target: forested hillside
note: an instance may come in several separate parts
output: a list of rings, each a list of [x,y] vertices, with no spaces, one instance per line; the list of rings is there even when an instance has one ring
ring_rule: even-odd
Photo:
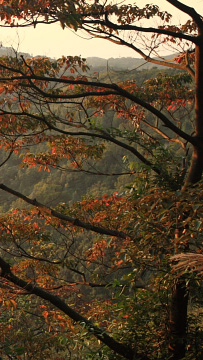
[[[110,194],[114,192],[122,193],[126,191],[126,187],[133,182],[132,173],[129,169],[128,162],[126,165],[126,157],[130,154],[124,150],[104,142],[104,153],[101,159],[96,161],[88,167],[88,171],[81,172],[76,169],[66,169],[65,164],[63,169],[52,169],[50,176],[47,176],[47,171],[43,168],[36,173],[37,170],[23,164],[22,160],[27,151],[26,147],[20,154],[13,153],[12,156],[4,166],[4,170],[0,175],[0,182],[7,180],[9,186],[18,188],[21,191],[25,191],[26,195],[35,198],[39,198],[47,205],[54,206],[59,202],[72,202],[80,200],[84,196],[100,196],[103,194]],[[163,74],[170,76],[178,72],[174,70],[167,70],[160,66],[149,65],[149,64],[140,59],[129,58],[113,59],[87,58],[86,60],[88,67],[87,72],[91,77],[104,81],[110,80],[112,82],[131,80],[142,86],[147,80]],[[109,128],[113,125],[117,130],[124,128],[125,120],[122,116],[118,117],[115,111],[109,110],[108,113],[98,117],[102,128]],[[2,211],[26,205],[9,194],[2,194],[0,205]],[[0,55],[4,56],[7,55],[14,57],[15,55],[14,50],[7,48],[0,48]],[[4,161],[5,153],[2,151],[0,161]],[[29,54],[15,54],[18,56],[24,56],[29,59]],[[41,151],[45,151],[46,143],[41,146]],[[103,175],[96,175],[99,171]]]

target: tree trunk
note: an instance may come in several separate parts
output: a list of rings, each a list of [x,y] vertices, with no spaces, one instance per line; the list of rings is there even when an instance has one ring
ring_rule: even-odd
[[[187,312],[188,298],[188,294],[185,281],[183,277],[179,277],[173,287],[172,292],[171,306],[170,315],[170,344],[169,349],[170,353],[172,353],[169,359],[172,360],[179,360],[185,357],[186,347],[186,343],[187,321]]]
[[[195,54],[195,133],[194,137],[196,141],[196,145],[193,146],[193,151],[191,163],[187,179],[183,187],[183,189],[190,184],[194,184],[202,179],[203,167],[203,94],[203,65],[202,67],[203,59],[203,29],[199,29],[199,43],[196,47]],[[170,340],[169,350],[171,354],[169,360],[179,360],[185,357],[186,349],[187,319],[188,293],[185,280],[183,276],[180,276],[176,281],[172,289],[172,295],[170,313],[170,332],[169,336]]]
[[[199,32],[199,43],[196,47],[195,52],[195,134],[194,136],[196,143],[193,148],[193,153],[191,163],[191,165],[186,183],[186,187],[189,184],[193,184],[201,180],[203,169],[203,65],[202,67],[203,61],[203,28]]]
[[[189,185],[193,184],[201,180],[203,169],[203,140],[201,139],[197,139],[198,145],[194,147],[192,157],[191,164],[188,176],[186,181],[183,187],[183,190]]]

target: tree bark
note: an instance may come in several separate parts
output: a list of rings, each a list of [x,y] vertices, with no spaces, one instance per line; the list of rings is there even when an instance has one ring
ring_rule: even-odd
[[[186,183],[186,185],[195,183],[201,180],[203,169],[203,65],[202,67],[203,61],[203,24],[201,29],[199,29],[198,41],[198,45],[196,45],[195,52],[195,133],[194,138],[196,142],[193,146],[193,152],[192,156],[191,165]]]
[[[203,28],[199,28],[198,43],[195,50],[195,133],[194,138],[197,144],[193,146],[193,151],[190,169],[185,183],[183,187],[183,191],[188,185],[194,184],[202,179],[203,167],[203,69],[202,65],[203,61]],[[169,360],[179,360],[185,357],[186,349],[187,319],[188,294],[185,279],[181,275],[176,281],[172,289],[172,293],[170,313],[170,341],[169,350],[171,354]]]
[[[187,179],[183,187],[183,190],[188,186],[197,182],[201,180],[203,169],[203,140],[199,138],[198,141],[198,145],[196,146],[194,146],[192,155],[191,164]]]
[[[172,289],[171,309],[170,312],[170,341],[169,352],[172,353],[169,359],[172,360],[179,360],[185,357],[186,347],[187,320],[188,294],[185,281],[183,277],[177,278],[177,280]]]

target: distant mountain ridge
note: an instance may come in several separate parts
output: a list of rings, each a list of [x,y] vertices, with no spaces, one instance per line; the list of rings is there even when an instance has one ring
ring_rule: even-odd
[[[106,59],[98,57],[88,57],[86,58],[88,66],[96,71],[98,67],[101,71],[101,68],[106,69],[109,67],[112,69],[117,70],[129,70],[135,69],[139,70],[146,69],[151,69],[155,67],[160,68],[164,68],[164,66],[163,66],[148,62],[141,58],[126,57],[116,58],[112,58]],[[0,46],[0,56],[16,56],[16,52],[13,48],[9,47]],[[31,57],[31,55],[27,53],[20,52],[18,53],[26,58]],[[171,60],[177,55],[175,54],[168,56],[165,57],[166,60]],[[40,57],[44,55],[39,55]]]
[[[95,57],[87,57],[87,62],[90,67],[97,68],[97,67],[101,68],[105,68],[110,67],[111,69],[118,70],[125,70],[140,69],[152,68],[156,66],[156,67],[160,67],[155,64],[147,62],[145,60],[137,58],[128,57],[116,58],[112,58],[106,59]]]
[[[15,57],[18,52],[19,55],[23,55],[25,58],[30,57],[32,56],[29,53],[19,52],[11,47],[5,47],[2,45],[0,45],[0,57],[3,56],[10,56]]]

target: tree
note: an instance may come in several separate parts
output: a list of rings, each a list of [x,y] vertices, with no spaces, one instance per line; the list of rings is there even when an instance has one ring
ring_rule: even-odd
[[[182,26],[171,25],[171,15],[154,4],[139,8],[135,5],[113,5],[107,2],[59,1],[8,1],[2,5],[2,18],[5,26],[35,26],[41,22],[48,24],[59,21],[63,28],[82,29],[90,34],[133,49],[147,61],[177,70],[172,74],[162,73],[138,86],[135,79],[113,83],[111,79],[102,81],[89,71],[84,60],[78,57],[65,57],[56,61],[45,58],[1,58],[1,148],[7,152],[1,164],[2,168],[14,153],[19,153],[25,166],[48,170],[57,168],[64,170],[104,175],[114,175],[113,171],[105,172],[96,164],[109,144],[122,150],[122,157],[128,167],[127,173],[134,177],[128,196],[105,195],[101,198],[82,200],[71,207],[66,204],[60,204],[54,209],[2,183],[0,188],[34,207],[27,210],[16,210],[2,215],[1,230],[4,241],[0,261],[4,303],[8,309],[17,308],[17,297],[23,309],[26,296],[31,302],[33,294],[49,303],[39,304],[41,316],[54,334],[65,329],[70,341],[74,325],[60,314],[67,315],[86,330],[114,353],[128,359],[153,359],[158,358],[182,359],[186,356],[187,332],[188,289],[186,274],[174,276],[170,269],[170,257],[174,252],[199,251],[201,223],[201,212],[200,208],[203,146],[201,141],[203,136],[201,90],[203,75],[201,66],[203,51],[202,17],[192,8],[179,1],[166,1],[191,18]],[[97,305],[82,287],[103,289],[104,294],[109,291],[115,294],[113,301],[101,298]],[[171,44],[178,52],[171,61],[154,58],[162,44]],[[161,22],[156,28],[138,26],[137,21],[144,19],[150,22],[154,17]],[[138,306],[149,302],[148,317],[138,317]],[[69,306],[65,300],[67,294],[77,310]],[[168,307],[170,313],[167,326],[163,326]],[[7,354],[12,351],[21,356],[22,349],[8,349]],[[150,345],[146,342],[150,339],[149,331],[156,333]],[[170,288],[172,292],[169,307],[166,294]],[[140,319],[145,333],[136,330]],[[168,336],[170,356],[166,354],[167,340]],[[156,340],[164,335],[165,345]],[[106,124],[103,120],[103,114],[111,120]],[[82,289],[77,297],[76,284]],[[109,318],[103,318],[101,308]],[[100,326],[94,325],[93,318]],[[151,310],[151,297],[154,302]],[[164,304],[159,306],[160,298]],[[157,321],[160,315],[162,322]]]

